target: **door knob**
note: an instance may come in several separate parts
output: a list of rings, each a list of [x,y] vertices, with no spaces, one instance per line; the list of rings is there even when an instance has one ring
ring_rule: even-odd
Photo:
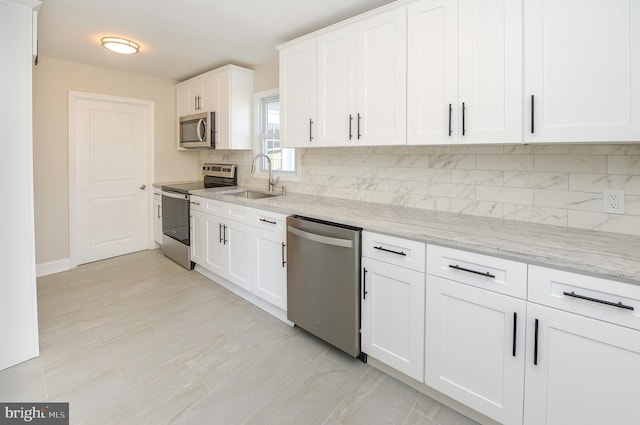
[[[141,184],[139,187],[140,190],[144,190],[146,189],[146,185],[145,184]]]

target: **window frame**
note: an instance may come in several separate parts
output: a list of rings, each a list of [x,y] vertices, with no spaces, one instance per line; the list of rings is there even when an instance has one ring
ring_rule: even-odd
[[[263,113],[263,104],[264,100],[279,97],[279,89],[277,88],[254,93],[254,133],[253,156],[263,153],[262,127],[263,125],[262,117]],[[295,172],[286,172],[273,170],[272,172],[274,179],[279,177],[281,181],[301,181],[300,153],[300,149],[292,148],[295,152],[294,156]],[[268,172],[262,165],[264,161],[259,159],[259,166],[256,166],[256,171],[252,178],[264,179],[268,179]]]

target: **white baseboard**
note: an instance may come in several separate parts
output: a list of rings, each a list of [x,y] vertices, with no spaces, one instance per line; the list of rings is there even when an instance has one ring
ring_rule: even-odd
[[[71,270],[70,259],[66,259],[58,260],[49,262],[36,264],[36,277],[41,277],[69,270]]]

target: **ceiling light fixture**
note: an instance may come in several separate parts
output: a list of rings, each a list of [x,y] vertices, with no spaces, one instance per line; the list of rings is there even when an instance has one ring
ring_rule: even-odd
[[[101,45],[105,48],[113,52],[123,54],[135,54],[139,52],[140,45],[130,40],[118,37],[110,37],[101,37]]]

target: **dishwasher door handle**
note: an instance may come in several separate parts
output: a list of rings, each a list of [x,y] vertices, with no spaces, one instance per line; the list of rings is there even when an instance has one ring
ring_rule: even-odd
[[[288,226],[288,232],[301,238],[309,240],[327,245],[331,245],[340,247],[351,248],[353,247],[353,241],[349,239],[343,239],[330,237],[307,232],[291,226]]]

